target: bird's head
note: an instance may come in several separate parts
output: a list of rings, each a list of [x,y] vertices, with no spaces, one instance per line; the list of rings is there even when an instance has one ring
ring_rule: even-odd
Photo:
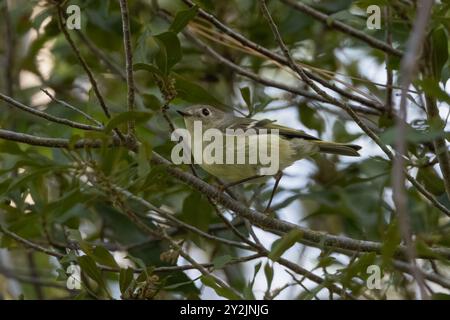
[[[193,126],[195,121],[200,121],[202,124],[204,130],[211,128],[216,128],[225,121],[228,117],[232,115],[222,111],[218,109],[208,105],[195,105],[185,109],[176,111],[183,116],[186,126],[189,131]]]

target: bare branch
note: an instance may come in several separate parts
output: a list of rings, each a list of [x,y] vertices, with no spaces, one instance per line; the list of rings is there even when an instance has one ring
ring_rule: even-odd
[[[110,69],[110,71],[111,71],[117,74],[122,80],[126,81],[126,76],[124,72],[119,68],[115,62],[115,61],[110,60],[106,54],[101,50],[97,47],[95,45],[81,30],[76,30],[77,35],[78,35],[82,42],[86,44],[87,48],[106,65],[106,67]]]
[[[88,120],[94,123],[100,128],[104,127],[103,126],[100,122],[92,117],[91,116],[80,109],[75,107],[72,105],[62,100],[58,99],[51,94],[45,89],[41,88],[41,91],[54,101],[82,115]]]
[[[331,103],[319,95],[309,91],[296,87],[273,81],[262,77],[232,62],[221,55],[211,47],[190,33],[191,32],[184,31],[183,34],[190,40],[209,54],[209,55],[228,67],[240,74],[255,81],[264,85],[280,89],[291,93],[297,95],[302,96],[308,99],[314,100],[326,103]],[[362,107],[355,105],[350,106],[357,112],[368,114],[379,115],[382,113],[379,111],[370,109]]]
[[[12,106],[16,107],[22,110],[37,116],[53,122],[84,130],[99,131],[103,131],[103,128],[99,126],[94,126],[80,123],[48,114],[40,111],[36,109],[25,105],[15,100],[10,97],[0,93],[0,99],[6,102]]]
[[[327,283],[327,280],[326,280],[302,267],[301,266],[281,257],[277,262],[282,265],[286,267],[296,273],[303,276],[308,279],[318,284],[320,284],[327,288],[332,292],[336,293],[345,298],[349,298],[354,300],[358,299],[356,297],[349,293],[344,289],[340,288],[332,283]]]
[[[389,65],[391,58],[387,52],[385,55],[386,73],[386,95],[385,106],[387,114],[390,115],[392,114],[393,102],[393,72]],[[386,43],[391,46],[392,42],[391,18],[391,11],[389,6],[386,6],[385,11],[385,16],[386,24],[385,22],[386,33],[385,31],[386,37]]]
[[[367,34],[348,25],[340,21],[336,20],[332,17],[317,10],[303,3],[298,1],[288,0],[280,0],[280,1],[293,8],[304,13],[325,24],[329,27],[337,30],[351,36],[364,42],[370,46],[381,50],[389,54],[399,57],[401,57],[403,53],[399,50],[392,47],[390,43],[386,43],[368,35]]]
[[[58,138],[53,138],[41,137],[27,134],[23,133],[19,133],[12,131],[0,129],[0,139],[18,142],[27,144],[31,145],[47,147],[56,148],[63,148],[68,149],[75,148],[98,148],[103,145],[103,141],[97,140],[80,140],[76,142],[72,145],[68,139]],[[112,144],[120,145],[117,141],[114,144],[114,139]]]
[[[103,111],[107,118],[110,118],[111,116],[109,109],[106,104],[99,90],[97,82],[94,77],[93,74],[84,58],[82,57],[80,52],[67,30],[63,20],[63,9],[60,4],[57,5],[58,17],[58,23],[60,30],[64,35],[67,41],[70,45],[75,54],[86,73],[90,81],[95,94],[103,110]]]
[[[61,289],[66,290],[68,290],[66,286],[55,281],[47,280],[45,279],[41,279],[30,275],[16,274],[15,270],[3,268],[4,267],[0,266],[0,274],[9,279],[13,279],[18,281],[21,282],[28,283],[45,287],[49,287]]]
[[[6,92],[8,96],[13,96],[13,87],[14,81],[12,71],[13,73],[14,59],[14,51],[15,43],[12,28],[9,9],[8,6],[8,1],[4,1],[2,7],[2,12],[4,17],[5,29],[5,49],[4,47],[5,53],[5,65],[3,66],[4,70],[4,79],[6,88]]]
[[[396,137],[396,154],[393,165],[392,174],[393,199],[396,207],[399,220],[400,228],[407,250],[407,257],[413,268],[413,274],[418,284],[421,293],[422,299],[427,299],[428,295],[425,288],[425,284],[421,273],[418,269],[415,261],[416,255],[415,249],[411,235],[409,218],[407,210],[407,198],[405,192],[405,161],[403,156],[406,152],[407,118],[407,91],[415,77],[418,67],[418,61],[425,37],[426,33],[427,25],[431,12],[433,0],[422,0],[419,4],[414,25],[409,37],[407,45],[407,50],[402,58],[400,72],[401,97],[399,111],[399,116],[396,125],[397,132]]]
[[[213,278],[222,288],[226,288],[227,289],[240,299],[242,299],[241,295],[237,290],[226,283],[220,278],[211,273],[194,259],[184,252],[180,246],[174,241],[169,237],[167,237],[167,238],[172,245],[173,246],[178,249],[181,256],[189,262],[199,271],[205,276],[208,276]]]
[[[252,49],[271,59],[272,59],[284,65],[290,66],[290,62],[283,56],[253,42],[227,26],[221,22],[211,14],[200,8],[198,10],[198,15],[211,23],[216,27],[239,42],[243,45]],[[345,89],[340,88],[333,84],[310,72],[305,70],[306,75],[313,80],[347,98],[355,101],[372,108],[383,110],[384,106],[380,103],[354,94]],[[183,0],[188,6],[193,7],[194,3],[190,0]]]
[[[359,127],[383,150],[390,160],[394,160],[394,156],[391,151],[369,127],[368,127],[348,104],[330,95],[323,90],[312,81],[309,76],[293,59],[288,49],[282,39],[277,27],[272,18],[268,10],[264,0],[260,0],[261,5],[264,15],[269,23],[276,40],[283,52],[290,66],[312,89],[332,103],[343,107]],[[443,205],[416,180],[404,169],[406,178],[417,188],[417,190],[421,193],[437,208],[445,214],[450,216],[450,210]],[[183,0],[186,1],[190,0]]]
[[[215,200],[228,209],[233,211],[242,217],[247,219],[260,228],[269,232],[288,232],[296,229],[302,233],[303,237],[299,242],[310,246],[314,246],[324,248],[340,248],[360,252],[374,252],[380,255],[382,247],[382,243],[373,241],[368,241],[353,239],[348,237],[331,235],[324,232],[316,231],[306,228],[281,220],[271,218],[260,212],[248,208],[244,205],[223,193],[217,188],[207,183],[193,175],[177,168],[170,162],[154,151],[151,162],[156,165],[165,165],[168,173],[177,179],[193,187],[207,196]],[[59,148],[71,148],[70,141],[67,139],[45,138],[22,134],[0,129],[0,139],[10,140],[35,145]],[[430,253],[422,253],[417,257],[435,259],[437,255],[450,260],[450,249],[444,248],[430,248]],[[85,140],[81,140],[73,145],[73,148],[97,148],[102,146],[102,141]],[[405,247],[400,245],[395,252],[395,256],[400,257],[405,257]],[[113,140],[110,146],[120,146],[120,140]]]
[[[0,223],[0,232],[4,233],[6,235],[28,247],[37,251],[39,251],[51,256],[58,258],[62,258],[64,255],[58,252],[48,249],[28,240],[23,238],[12,232],[8,230]]]
[[[130,27],[128,5],[127,0],[119,0],[121,12],[122,25],[124,45],[126,61],[126,74],[128,93],[128,110],[133,111],[135,107],[134,105],[135,95],[135,89],[133,73],[133,67],[131,43]],[[134,135],[135,131],[135,124],[132,119],[128,124],[129,133]]]

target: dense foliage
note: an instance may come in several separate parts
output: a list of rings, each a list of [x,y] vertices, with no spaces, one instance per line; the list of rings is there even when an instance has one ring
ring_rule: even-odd
[[[392,158],[378,146],[383,145],[393,156],[396,143],[402,143],[399,133],[402,69],[421,0],[323,0],[319,1],[267,0],[268,17],[264,10],[266,1],[252,0],[209,1],[153,0],[128,1],[128,10],[119,4],[127,1],[48,1],[2,0],[1,5],[0,156],[0,298],[160,299],[194,298],[381,299],[388,298],[449,297],[450,225],[450,159],[448,155],[449,61],[450,3],[441,0],[433,6],[409,91],[405,92],[407,110],[404,165],[410,177],[396,177]],[[298,162],[284,173],[270,215],[261,216],[273,188],[273,182],[232,187],[238,201],[229,198],[216,179],[197,167],[169,165],[159,157],[170,159],[172,146],[171,129],[184,126],[176,110],[199,102],[258,118],[270,118],[328,140],[362,144],[361,158],[322,155]],[[316,91],[290,62],[274,33],[271,17],[298,67],[324,92]],[[381,7],[380,29],[367,29],[368,5]],[[66,26],[73,12],[65,10],[71,5],[79,5],[81,30],[71,30]],[[381,287],[369,287],[372,265],[381,269]],[[407,204],[403,209],[393,197],[392,182],[400,178],[399,200],[403,195]],[[325,14],[325,21],[295,6],[296,2]],[[126,40],[128,16],[132,60],[126,60]],[[340,29],[336,21],[364,35],[367,39]],[[76,265],[81,267],[81,287],[76,284]]]

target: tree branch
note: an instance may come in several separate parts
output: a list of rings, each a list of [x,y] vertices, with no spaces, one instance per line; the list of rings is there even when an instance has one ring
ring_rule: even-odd
[[[15,46],[9,10],[8,5],[8,1],[4,1],[2,6],[2,10],[4,18],[5,28],[5,49],[4,47],[5,53],[5,57],[4,74],[4,78],[6,90],[7,95],[13,96],[13,87],[14,81],[13,77],[14,55],[14,48]]]
[[[212,57],[241,75],[251,79],[257,82],[267,86],[277,88],[291,93],[297,95],[302,96],[308,99],[319,101],[320,102],[331,103],[319,95],[309,91],[296,87],[273,81],[262,77],[232,62],[221,55],[211,47],[187,31],[182,32],[190,41],[194,42],[197,46],[201,48]],[[361,107],[356,105],[351,105],[352,108],[357,112],[374,115],[379,115],[382,113],[379,111]]]
[[[28,240],[23,238],[12,232],[8,230],[0,223],[0,232],[1,232],[22,244],[28,247],[37,251],[39,251],[51,256],[55,257],[59,259],[65,256],[64,255],[64,254],[48,249]]]
[[[292,0],[279,0],[289,6],[308,15],[321,22],[328,26],[362,41],[372,47],[383,51],[394,56],[401,57],[403,53],[401,51],[394,48],[388,43],[386,43],[368,35],[362,31],[356,29],[340,21],[336,20],[330,16],[319,11],[301,2],[297,2]]]
[[[276,61],[286,66],[290,66],[290,62],[283,56],[271,51],[268,49],[253,42],[227,26],[221,22],[211,14],[200,8],[198,10],[198,16],[210,22],[216,27],[239,42],[243,45],[252,49],[271,59]],[[348,90],[340,88],[333,84],[310,72],[305,70],[307,76],[325,87],[338,93],[344,97],[355,101],[372,108],[383,110],[384,106],[380,103],[351,93]],[[194,7],[194,3],[190,0],[181,0],[190,7]]]
[[[31,107],[25,105],[4,94],[0,93],[0,99],[12,106],[34,115],[45,119],[49,121],[57,123],[84,130],[97,131],[101,131],[104,129],[99,126],[94,126],[80,123],[48,114]]]
[[[81,40],[93,54],[94,55],[100,59],[106,66],[109,70],[117,74],[122,80],[126,81],[127,79],[125,73],[116,65],[115,61],[111,61],[105,53],[104,53],[97,47],[95,45],[86,35],[79,30],[75,30],[77,34]]]
[[[58,23],[60,30],[64,35],[67,41],[71,47],[79,61],[86,73],[90,81],[95,94],[100,104],[103,111],[107,118],[110,118],[111,116],[109,109],[106,104],[99,90],[97,82],[94,77],[92,72],[72,39],[65,26],[63,16],[63,10],[62,5],[60,2],[57,6],[57,11]]]
[[[271,218],[260,212],[250,209],[222,192],[217,188],[209,184],[189,173],[176,168],[173,164],[154,151],[151,162],[157,165],[164,165],[169,174],[179,180],[193,187],[207,196],[215,200],[228,209],[233,211],[240,216],[247,219],[258,227],[269,232],[275,230],[279,232],[288,232],[295,229],[302,233],[303,237],[299,242],[311,246],[331,248],[340,248],[360,252],[374,252],[381,255],[382,243],[371,241],[358,240],[342,236],[331,235],[324,232],[316,231],[306,228],[281,220]],[[0,129],[0,138],[34,145],[59,148],[98,148],[102,146],[102,141],[84,140],[80,140],[71,147],[69,139],[45,138],[16,133],[9,131]],[[417,257],[435,259],[438,255],[446,259],[450,259],[450,249],[437,247],[438,248],[430,248],[430,253],[422,253]],[[405,247],[400,245],[395,252],[395,256],[400,257],[405,257]],[[120,146],[120,141],[114,140],[110,146]]]
[[[19,133],[7,130],[0,129],[0,139],[12,141],[38,146],[57,148],[73,149],[84,148],[98,148],[105,144],[100,140],[87,140],[83,139],[78,141],[71,145],[70,140],[61,138],[53,138],[41,137],[27,134],[23,133]],[[121,145],[118,141],[113,139],[111,145]]]
[[[407,210],[407,197],[405,193],[405,161],[403,155],[407,152],[406,148],[407,122],[407,91],[415,77],[418,67],[418,61],[425,37],[426,33],[427,25],[431,12],[433,0],[423,0],[417,10],[415,22],[407,43],[407,50],[402,58],[400,72],[401,97],[400,101],[399,114],[396,123],[397,134],[396,135],[396,155],[393,162],[392,175],[393,199],[396,207],[400,225],[400,229],[407,249],[407,257],[413,269],[413,274],[420,289],[421,295],[424,300],[428,298],[422,274],[419,271],[415,262],[416,252],[411,235],[409,218]]]
[[[288,49],[282,39],[277,27],[268,10],[264,0],[260,0],[261,5],[264,15],[268,21],[277,42],[284,54],[290,66],[312,89],[332,103],[343,107],[359,127],[385,152],[389,159],[393,160],[394,156],[390,150],[380,139],[360,118],[348,104],[330,95],[315,84],[309,76],[293,59]],[[445,214],[450,216],[450,210],[443,205],[416,180],[404,169],[406,178],[437,208]],[[183,0],[188,1],[190,0]]]
[[[135,95],[135,89],[133,73],[133,59],[131,46],[131,42],[130,27],[128,5],[127,0],[119,0],[120,7],[121,13],[123,36],[124,46],[126,61],[126,75],[127,83],[128,111],[133,111],[135,107],[134,105]],[[130,120],[128,124],[128,128],[129,134],[135,135],[135,124],[134,120]]]

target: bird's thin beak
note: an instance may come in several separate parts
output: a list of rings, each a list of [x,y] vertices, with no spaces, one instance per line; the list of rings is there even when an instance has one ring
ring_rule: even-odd
[[[193,115],[192,114],[188,112],[179,110],[177,110],[177,114],[178,112],[181,116],[185,117],[189,117]]]

